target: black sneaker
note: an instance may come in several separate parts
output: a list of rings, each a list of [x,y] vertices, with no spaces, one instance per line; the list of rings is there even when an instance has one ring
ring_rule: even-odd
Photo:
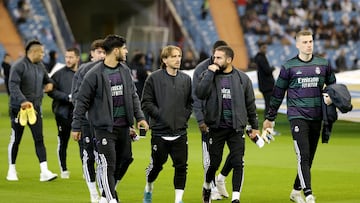
[[[207,189],[203,188],[202,196],[203,200],[203,203],[211,203],[211,197],[210,199],[211,195],[211,189]]]
[[[240,202],[237,198],[236,200],[234,200],[230,203],[240,203]]]

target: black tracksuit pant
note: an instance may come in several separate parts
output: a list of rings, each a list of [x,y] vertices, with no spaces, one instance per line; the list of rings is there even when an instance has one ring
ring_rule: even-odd
[[[297,174],[294,183],[293,188],[297,190],[303,189],[305,196],[312,194],[311,183],[311,173],[310,171],[315,154],[317,147],[321,129],[321,121],[317,121],[300,119],[294,119],[290,121],[291,129],[292,134],[294,143],[294,147],[297,158],[298,163]]]
[[[87,120],[81,127],[81,138],[78,142],[79,145],[80,155],[82,162],[83,173],[86,180],[86,182],[94,182],[96,178],[95,162],[97,161],[97,164],[99,164],[98,159],[97,149],[95,145],[96,143],[95,135],[94,131],[92,127]],[[98,183],[100,188],[102,188],[100,183]]]
[[[153,182],[155,181],[167,160],[169,155],[173,162],[173,166],[175,170],[173,182],[175,189],[179,189],[184,190],[186,182],[187,171],[188,149],[187,134],[181,136],[174,140],[165,140],[160,136],[152,135],[151,142],[151,161],[149,165],[146,170],[147,182]]]
[[[12,131],[11,133],[10,142],[8,147],[9,159],[9,164],[15,164],[20,144],[25,126],[21,126],[19,122],[17,117],[20,109],[18,109],[10,108],[10,114]],[[28,124],[29,127],[32,133],[33,138],[35,146],[36,154],[40,163],[46,161],[46,150],[43,139],[43,127],[41,111],[39,106],[34,106],[35,111],[37,112],[36,117],[37,115],[37,120],[35,124],[33,125]]]
[[[129,166],[133,160],[132,155],[131,138],[129,134],[129,127],[119,128],[121,127],[114,127],[113,132],[109,132],[104,130],[95,129],[96,146],[98,150],[98,153],[100,165],[100,171],[101,183],[103,188],[103,192],[102,196],[105,197],[109,201],[112,199],[118,199],[115,186],[117,181],[120,181],[125,174]]]
[[[234,191],[240,192],[241,190],[243,179],[243,163],[244,165],[243,159],[245,148],[245,144],[244,135],[243,131],[236,131],[233,129],[224,129],[216,128],[218,129],[211,128],[209,132],[208,146],[209,146],[210,161],[210,165],[206,174],[206,182],[208,183],[212,182],[215,178],[216,171],[217,171],[221,163],[222,159],[224,146],[226,141],[230,151],[229,158],[230,164],[227,164],[233,167],[233,171],[232,186]]]
[[[67,152],[68,144],[70,137],[71,129],[71,125],[72,119],[70,118],[64,118],[59,116],[55,116],[56,121],[58,130],[58,145],[57,150],[59,163],[60,165],[61,171],[67,171]]]

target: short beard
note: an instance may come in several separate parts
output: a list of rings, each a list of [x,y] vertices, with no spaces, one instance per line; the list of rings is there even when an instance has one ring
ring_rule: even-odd
[[[222,65],[222,66],[218,64],[215,63],[215,66],[216,64],[219,68],[218,72],[223,72],[226,68],[228,66]]]

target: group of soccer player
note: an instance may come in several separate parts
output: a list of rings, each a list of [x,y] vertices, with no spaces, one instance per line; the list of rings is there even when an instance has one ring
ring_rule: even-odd
[[[105,38],[96,40],[91,45],[91,61],[83,64],[71,74],[72,80],[71,91],[63,99],[72,105],[69,129],[74,140],[79,142],[83,172],[90,194],[90,202],[110,203],[121,202],[116,189],[133,160],[131,142],[138,139],[135,129],[151,130],[151,161],[146,170],[146,180],[143,203],[151,203],[154,183],[169,155],[173,161],[174,172],[175,203],[182,203],[186,182],[188,152],[187,137],[188,120],[193,111],[201,131],[203,154],[204,178],[202,197],[204,203],[230,197],[225,187],[225,178],[233,170],[231,203],[239,203],[244,176],[245,126],[251,125],[250,138],[254,138],[260,134],[253,87],[248,75],[231,65],[235,55],[230,46],[222,40],[214,43],[211,57],[201,62],[196,68],[192,79],[186,74],[180,71],[182,51],[179,47],[170,45],[163,48],[160,55],[161,67],[149,75],[146,80],[140,101],[129,67],[126,62],[128,51],[125,38],[117,35],[109,35]],[[291,200],[298,203],[315,203],[315,198],[312,191],[310,170],[320,135],[322,120],[322,112],[321,108],[323,87],[336,82],[335,76],[327,60],[313,55],[313,37],[311,31],[303,30],[296,34],[296,44],[299,54],[283,64],[272,94],[262,129],[272,128],[282,101],[287,92],[287,109],[297,161],[297,173],[290,196]],[[48,170],[42,128],[41,103],[44,91],[52,96],[55,102],[56,92],[61,86],[53,81],[56,77],[49,77],[41,61],[44,55],[44,46],[38,41],[31,41],[26,46],[26,55],[12,65],[9,81],[11,123],[12,131],[9,146],[9,168],[6,180],[13,181],[18,180],[15,164],[19,144],[26,124],[30,127],[35,143],[36,152],[40,163],[40,181],[52,181],[58,176]],[[215,175],[221,163],[225,142],[229,147],[229,154],[219,175]],[[69,173],[65,166],[61,171],[61,178],[69,178]],[[59,161],[63,167],[66,160]],[[58,124],[59,136],[62,130]],[[312,85],[305,84],[308,80]]]

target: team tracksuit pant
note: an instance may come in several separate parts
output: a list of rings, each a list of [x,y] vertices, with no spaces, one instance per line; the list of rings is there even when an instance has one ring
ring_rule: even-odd
[[[294,119],[290,121],[292,135],[293,137],[294,147],[298,162],[297,173],[293,187],[294,189],[299,190],[303,189],[305,196],[312,194],[311,183],[311,173],[310,171],[319,140],[321,127],[321,121],[317,121],[300,119]]]
[[[237,131],[233,129],[224,129],[216,128],[218,129],[211,128],[209,131],[209,138],[208,142],[210,158],[210,165],[206,174],[206,182],[210,183],[214,180],[216,172],[221,164],[225,142],[226,142],[229,148],[230,152],[229,157],[230,165],[233,169],[233,174],[232,183],[233,191],[240,192],[242,187],[243,179],[243,166],[244,162],[243,159],[245,147],[245,142],[244,135],[243,131]]]
[[[10,142],[8,146],[9,162],[9,164],[15,164],[19,148],[19,144],[20,144],[25,126],[21,126],[18,119],[18,114],[20,109],[18,109],[10,108],[10,112],[11,124],[12,130],[10,138]],[[37,116],[37,120],[35,124],[33,125],[28,125],[32,133],[33,138],[35,146],[36,154],[40,163],[46,161],[46,150],[43,139],[43,128],[42,117],[40,109],[40,107],[34,105],[34,108],[37,113],[36,116]]]
[[[57,148],[59,164],[61,169],[61,171],[67,171],[67,152],[68,144],[70,137],[71,129],[71,125],[72,119],[70,118],[64,118],[59,116],[55,116],[56,121],[58,130],[58,148]]]
[[[103,191],[102,196],[105,197],[109,201],[112,199],[118,199],[116,191],[116,185],[122,178],[125,174],[129,166],[133,160],[132,155],[131,142],[131,138],[129,134],[129,127],[114,127],[113,132],[109,132],[104,130],[95,129],[96,146],[98,150],[98,153],[100,165],[100,174]]]
[[[146,170],[146,174],[147,182],[151,183],[155,181],[167,160],[169,155],[173,162],[173,166],[175,170],[173,182],[175,190],[176,189],[184,190],[186,182],[187,168],[188,153],[188,149],[187,134],[181,136],[174,140],[164,140],[161,136],[157,136],[153,134],[151,140],[151,161],[149,165]]]

